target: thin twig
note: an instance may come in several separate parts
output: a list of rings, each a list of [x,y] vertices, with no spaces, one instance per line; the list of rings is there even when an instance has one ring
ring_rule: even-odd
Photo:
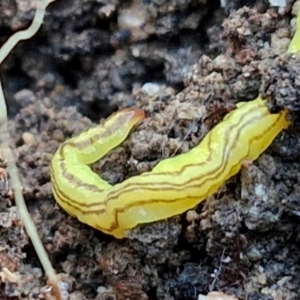
[[[55,272],[39,236],[36,228],[27,209],[23,196],[22,191],[23,190],[18,170],[13,153],[9,145],[10,137],[7,125],[7,108],[1,82],[1,79],[0,82],[0,145],[3,157],[6,159],[8,171],[10,175],[12,189],[13,189],[15,199],[21,219],[31,240],[36,252],[48,278],[49,283],[53,289],[53,293],[56,297],[56,299],[62,299],[66,297],[62,295],[62,284]],[[0,65],[5,60],[12,50],[20,41],[29,39],[36,34],[42,24],[45,13],[45,9],[52,0],[41,0],[38,5],[36,10],[34,19],[29,27],[12,35],[0,49]]]
[[[224,259],[225,249],[226,251],[225,247],[222,252],[222,254],[220,260],[220,264],[217,271],[214,275],[214,278],[212,283],[210,284],[209,289],[211,291],[213,291],[215,287],[216,282],[220,274],[222,269],[222,264]]]
[[[170,156],[173,157],[174,157],[180,149],[185,141],[187,140],[188,136],[192,133],[195,128],[195,127],[198,122],[194,119],[187,132],[180,144],[176,149],[172,155]]]

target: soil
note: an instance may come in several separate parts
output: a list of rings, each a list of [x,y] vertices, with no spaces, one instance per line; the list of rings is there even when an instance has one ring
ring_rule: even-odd
[[[258,300],[297,299],[300,292],[299,230],[300,220],[300,131],[298,113],[299,109],[300,55],[284,54],[294,32],[293,13],[296,6],[290,0],[284,9],[272,8],[267,1],[221,1],[227,5],[221,8],[219,1],[193,0],[99,0],[57,0],[48,7],[43,25],[35,37],[18,45],[2,66],[2,77],[9,113],[9,127],[11,141],[24,188],[24,194],[28,208],[53,265],[69,285],[70,299],[110,299],[193,300],[212,291],[223,292],[241,299]],[[126,239],[119,240],[88,227],[66,213],[56,203],[51,192],[49,165],[52,155],[62,141],[95,125],[115,111],[130,106],[138,106],[145,110],[147,118],[135,130],[123,144],[93,166],[93,170],[113,184],[148,170],[165,158],[186,152],[199,143],[205,134],[238,102],[255,99],[260,93],[272,106],[289,108],[292,124],[289,129],[281,133],[262,156],[231,179],[216,193],[187,213],[169,219],[135,228]],[[41,299],[46,291],[46,279],[37,256],[20,220],[13,198],[7,196],[7,186],[0,184],[0,299]],[[33,18],[37,1],[19,0],[0,2],[0,38],[1,44],[16,31],[26,28]],[[263,196],[256,193],[257,183],[263,191]],[[5,160],[0,160],[0,168],[5,171]]]

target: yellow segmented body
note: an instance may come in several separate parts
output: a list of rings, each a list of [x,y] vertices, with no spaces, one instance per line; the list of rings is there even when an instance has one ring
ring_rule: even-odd
[[[94,173],[87,165],[96,161],[124,141],[137,122],[141,121],[144,117],[143,111],[137,108],[122,110],[113,115],[100,125],[66,141],[58,149],[51,160],[51,178],[54,197],[61,207],[71,215],[78,218],[82,222],[118,238],[126,237],[126,232],[139,224],[153,222],[174,216],[194,207],[214,192],[228,179],[239,171],[244,160],[248,159],[255,160],[271,143],[280,131],[288,127],[285,110],[275,114],[271,114],[263,100],[258,98],[252,101],[237,104],[237,108],[225,116],[224,120],[213,128],[205,137],[200,144],[187,153],[163,160],[155,166],[151,172],[146,172],[128,179],[113,186]]]

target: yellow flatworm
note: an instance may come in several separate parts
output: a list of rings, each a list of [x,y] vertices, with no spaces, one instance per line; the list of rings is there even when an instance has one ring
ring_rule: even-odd
[[[249,102],[238,103],[237,108],[225,116],[224,120],[213,128],[205,137],[200,144],[187,153],[161,161],[152,170],[130,178],[121,183],[112,186],[92,171],[88,165],[100,159],[110,151],[124,141],[134,126],[144,118],[144,112],[140,109],[135,108],[122,110],[114,114],[102,124],[66,141],[58,149],[51,160],[51,177],[53,194],[59,205],[72,216],[77,217],[80,221],[117,238],[125,237],[127,231],[142,223],[147,223],[165,219],[183,212],[194,207],[214,192],[229,178],[239,171],[244,160],[248,159],[255,160],[268,147],[279,132],[288,127],[285,109],[275,114],[271,114],[263,100],[258,98]]]

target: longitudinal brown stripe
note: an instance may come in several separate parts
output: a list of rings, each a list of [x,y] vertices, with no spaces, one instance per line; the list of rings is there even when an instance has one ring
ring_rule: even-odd
[[[214,179],[222,174],[226,168],[228,164],[228,160],[229,150],[225,156],[225,151],[223,151],[222,164],[217,168],[211,171],[208,175],[215,175],[210,177],[207,176],[202,183],[197,182],[197,178],[186,182],[183,184],[178,184],[167,182],[161,182],[155,186],[155,183],[139,184],[134,183],[126,186],[126,190],[123,190],[122,195],[126,197],[126,194],[135,192],[134,190],[143,188],[145,191],[170,190],[182,191],[183,189],[192,188],[197,188],[201,189],[202,185]],[[103,209],[99,209],[99,203],[81,203],[79,208],[76,201],[63,195],[64,203],[68,204],[78,210],[83,212],[84,214],[93,213],[99,213],[103,211]],[[241,134],[241,132],[246,126],[251,124],[256,121],[257,117],[247,120],[247,123],[236,132],[236,136],[232,139],[233,145],[223,149],[229,149],[235,146]],[[116,201],[119,194],[115,195],[110,195],[103,201],[103,205],[106,204],[110,201]],[[251,141],[258,140],[275,126],[276,126],[277,121],[273,126],[267,129],[258,136],[254,137]],[[231,166],[231,170],[235,168],[243,161],[239,160],[235,165]],[[172,201],[176,201],[186,199],[184,198],[173,198]],[[143,203],[145,204],[150,202],[147,201],[138,201],[139,204]],[[154,201],[156,202],[163,201],[151,199],[150,203]],[[89,210],[82,210],[82,207],[89,208]],[[163,203],[172,202],[168,200]],[[118,206],[122,206],[121,202]],[[234,130],[233,125],[231,130]],[[276,118],[279,119],[280,115]],[[194,165],[188,165],[192,167]],[[132,207],[131,205],[126,207]],[[229,140],[225,138],[226,141]],[[61,196],[63,194],[60,192]]]
[[[124,235],[125,231],[143,222],[150,222],[175,215],[195,206],[216,190],[228,178],[237,173],[244,159],[256,159],[259,153],[263,152],[281,130],[288,126],[284,111],[274,115],[270,114],[262,99],[258,98],[250,102],[241,104],[210,132],[196,148],[196,150],[181,155],[180,159],[170,158],[158,164],[152,171],[128,179],[113,187],[109,185],[99,177],[99,183],[89,183],[89,175],[92,171],[87,167],[81,168],[79,164],[85,165],[85,159],[90,162],[97,157],[97,151],[103,155],[123,141],[134,125],[145,116],[139,109],[120,111],[107,120],[99,129],[95,129],[65,142],[58,150],[52,159],[51,168],[52,187],[54,196],[58,203],[70,214],[77,217],[83,222],[121,239]],[[201,151],[208,154],[199,158],[198,156]],[[165,207],[157,213],[155,207]],[[73,160],[78,167],[71,167]],[[253,145],[258,145],[259,149],[253,149]],[[240,146],[247,147],[244,152]],[[120,120],[125,120],[125,124],[121,124]],[[80,155],[83,150],[85,151],[83,156]],[[241,140],[245,144],[241,146]],[[59,182],[60,177],[64,180]]]
[[[187,184],[191,184],[195,181],[201,180],[201,178],[197,178],[184,182],[184,180],[181,184],[177,184],[168,182],[160,182],[154,187],[155,183],[151,181],[151,178],[149,178],[149,182],[145,184],[143,183],[130,182],[130,179],[126,187],[121,191],[124,195],[127,193],[132,193],[136,189],[144,189],[150,191],[155,191],[159,189],[168,190],[175,189],[179,191],[187,188]],[[236,136],[234,140],[233,138],[234,145],[228,145],[223,148],[223,156],[221,161],[221,165],[217,166],[205,175],[204,182],[201,184],[199,184],[199,188],[208,181],[215,178],[220,173],[223,172],[227,165],[227,158],[229,154],[228,151],[233,147],[234,147],[238,139]],[[102,189],[100,190],[97,186],[84,183],[80,178],[80,174],[75,175],[68,172],[65,167],[65,163],[61,162],[61,170],[65,178],[69,178],[67,179],[76,186],[86,186],[86,188],[95,192],[101,193]],[[208,135],[209,140],[208,144],[209,150],[209,157],[205,160],[198,163],[188,164],[182,167],[179,171],[172,173],[173,177],[180,175],[184,171],[189,168],[196,168],[204,167],[204,165],[211,162],[213,154],[215,154],[211,150],[211,135]],[[246,115],[242,115],[236,124],[231,125],[228,129],[224,138],[225,146],[228,140],[228,135],[236,129],[234,128],[241,126],[240,125],[247,116]],[[116,190],[112,191],[107,199],[103,199],[103,202],[106,203],[110,201],[117,200],[120,191]],[[99,203],[82,203],[81,206],[87,207],[91,208],[95,206],[97,207]],[[170,175],[170,172],[163,172],[159,175]],[[252,113],[258,108],[253,108],[247,113]],[[152,177],[156,174],[143,174],[146,176]],[[249,123],[254,122],[256,117],[251,119]],[[71,199],[68,201],[71,206]],[[219,169],[219,173],[215,172]],[[225,156],[225,151],[228,153]],[[75,205],[78,202],[74,201]]]
[[[222,151],[222,155],[221,164],[212,169],[208,172],[201,178],[197,177],[196,175],[191,179],[178,184],[170,182],[159,182],[158,186],[165,190],[171,187],[177,191],[184,189],[197,187],[200,189],[207,182],[215,179],[223,173],[229,163],[228,157],[230,153],[230,150],[234,148],[238,142],[241,132],[246,127],[261,118],[257,115],[245,123],[243,127],[241,124],[247,116],[243,114],[240,118],[237,123],[230,126],[226,132],[224,139],[224,147],[219,146]],[[211,149],[211,133],[207,137],[209,140],[208,144],[209,152],[209,157],[204,161],[196,163],[191,163],[183,166],[180,170],[175,173],[163,172],[159,175],[168,175],[177,176],[181,174],[189,168],[204,168],[204,166],[212,161],[212,157],[215,153]],[[138,186],[139,189],[143,189],[151,191],[157,191],[157,187],[153,187],[155,183],[150,181],[152,176],[153,178],[156,174],[149,173],[144,175],[150,177],[149,183],[139,183]],[[137,188],[136,182],[131,183],[129,179],[127,185],[122,190],[122,196],[126,197],[126,194],[131,193]],[[119,196],[118,190],[112,190],[105,202],[117,200],[118,194]],[[240,127],[236,132],[234,138],[232,138],[233,144],[229,145],[227,144],[229,137],[233,133],[234,129]],[[253,108],[252,112],[258,109]],[[257,138],[260,138],[263,134]],[[150,184],[152,187],[149,187]],[[172,158],[168,159],[171,160]]]

